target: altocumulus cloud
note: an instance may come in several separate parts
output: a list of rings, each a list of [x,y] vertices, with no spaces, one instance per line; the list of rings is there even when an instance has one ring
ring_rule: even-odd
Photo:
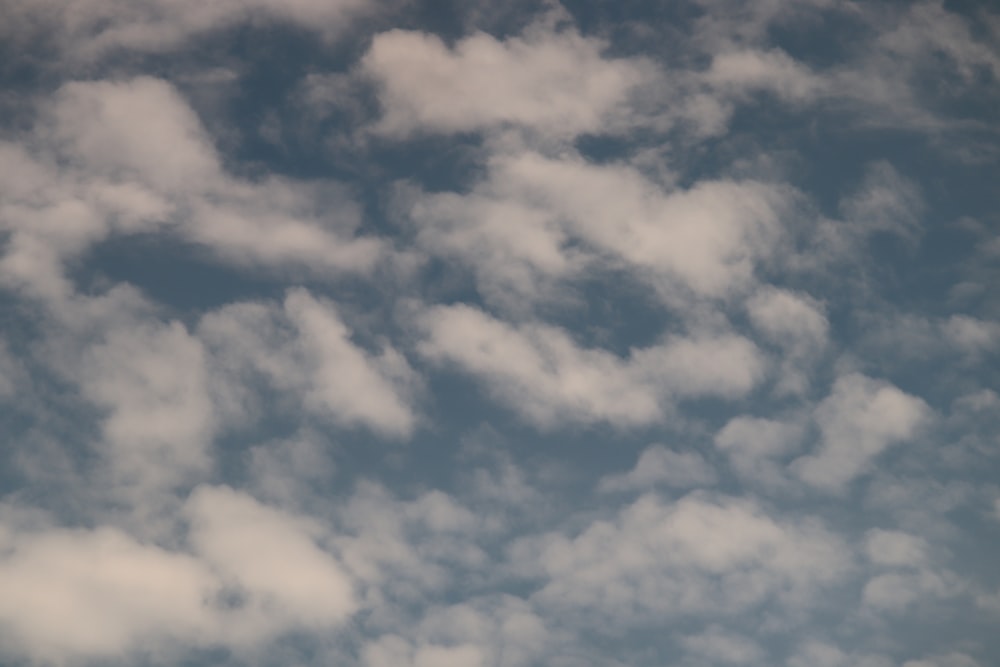
[[[0,0],[0,308],[0,422],[5,436],[0,469],[0,663],[12,665],[357,665],[361,667],[702,666],[989,667],[999,654],[1000,578],[989,554],[1000,548],[1000,322],[996,108],[1000,100],[999,18],[986,3],[692,0],[665,7],[529,0],[500,3],[227,0],[223,2]]]

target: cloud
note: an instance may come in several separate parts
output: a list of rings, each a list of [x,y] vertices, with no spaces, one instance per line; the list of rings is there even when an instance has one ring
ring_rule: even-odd
[[[247,303],[231,304],[206,315],[199,326],[199,334],[212,349],[216,364],[226,378],[219,386],[221,403],[230,407],[234,418],[244,419],[262,407],[254,398],[256,389],[261,383],[295,398],[286,400],[285,408],[293,408],[298,400],[308,413],[347,427],[362,426],[388,438],[402,438],[411,434],[418,420],[412,403],[420,382],[404,356],[383,340],[377,352],[369,352],[352,341],[352,333],[331,301],[318,298],[302,288],[288,291],[281,308],[273,304]]]
[[[780,366],[777,390],[782,393],[801,394],[808,389],[810,372],[827,345],[829,325],[823,306],[807,295],[770,287],[763,287],[747,300],[746,307],[752,324],[769,342],[780,347]]]
[[[732,334],[694,338],[671,338],[656,346],[632,350],[625,359],[600,349],[578,347],[566,333],[549,325],[531,324],[515,327],[465,305],[431,307],[418,318],[425,337],[417,348],[424,357],[437,363],[452,365],[479,379],[493,395],[534,425],[545,428],[567,421],[582,423],[606,422],[623,427],[654,423],[664,418],[668,402],[678,398],[704,396],[738,397],[752,390],[762,376],[763,364],[753,343]]]
[[[176,645],[250,647],[297,628],[327,629],[338,626],[356,607],[352,583],[334,557],[316,545],[324,531],[315,522],[264,506],[246,494],[228,488],[204,486],[196,490],[185,502],[184,515],[190,522],[189,551],[168,549],[141,541],[113,526],[86,529],[14,527],[6,538],[0,562],[0,583],[7,593],[0,602],[0,622],[19,653],[42,663],[73,664],[92,659],[117,659],[141,649],[144,653],[169,656]]]
[[[205,487],[195,489],[185,506],[185,514],[191,525],[189,539],[194,550],[226,584],[227,590],[220,591],[219,604],[244,617],[230,629],[241,642],[257,642],[276,631],[300,627],[326,628],[335,626],[346,619],[357,607],[352,581],[334,557],[322,549],[317,542],[327,531],[322,525],[263,505],[245,493],[225,487]]]
[[[813,604],[813,595],[838,581],[850,566],[850,553],[837,537],[818,525],[779,522],[748,501],[692,494],[670,504],[648,493],[607,520],[597,520],[573,535],[557,533],[517,541],[512,548],[511,558],[540,581],[541,588],[533,597],[538,603],[563,615],[628,625],[635,619],[670,616],[689,617],[710,614],[714,618],[743,613],[769,600],[794,606]]]
[[[745,637],[726,633],[716,628],[700,634],[687,636],[682,639],[681,643],[687,653],[696,661],[709,661],[713,664],[720,664],[749,665],[763,662],[765,655],[763,650],[753,641]]]
[[[475,271],[481,290],[489,297],[514,288],[519,298],[531,298],[530,287],[535,276],[554,278],[575,277],[591,257],[610,267],[622,267],[655,288],[669,301],[680,301],[690,296],[723,298],[753,282],[756,265],[769,257],[782,238],[782,217],[796,199],[793,191],[766,183],[751,181],[703,180],[686,190],[666,191],[633,168],[620,164],[594,165],[578,157],[549,158],[532,152],[500,153],[491,158],[487,177],[467,195],[428,194],[414,200],[409,214],[420,227],[418,240],[429,253],[459,258]]]
[[[784,101],[795,103],[811,102],[822,94],[825,83],[821,77],[815,75],[806,67],[779,50],[766,51],[749,50],[719,54],[715,57],[705,77],[710,84],[730,93],[770,91]]]
[[[797,451],[804,436],[805,429],[800,423],[743,416],[730,419],[714,438],[715,446],[727,454],[732,468],[741,478],[772,489],[779,489],[788,485],[788,477],[780,460]]]
[[[867,533],[865,548],[868,558],[873,562],[880,565],[905,566],[919,566],[925,562],[927,545],[922,538],[898,531],[889,531],[878,529],[873,529]]]
[[[39,104],[41,118],[33,132],[15,143],[0,144],[0,162],[19,167],[0,179],[0,191],[4,196],[0,220],[11,239],[0,262],[0,280],[28,294],[59,303],[74,291],[66,278],[64,264],[112,236],[139,234],[170,236],[211,249],[218,258],[245,267],[266,267],[279,272],[297,271],[324,277],[371,270],[384,253],[380,240],[355,235],[359,223],[357,206],[338,183],[295,183],[275,176],[256,183],[233,178],[222,169],[221,161],[194,112],[172,85],[148,76],[126,80],[69,82]]]
[[[648,489],[660,484],[670,487],[687,488],[713,485],[717,479],[714,471],[697,452],[675,452],[661,445],[654,445],[643,451],[632,470],[627,473],[605,476],[599,483],[599,490],[605,493]]]
[[[395,30],[376,35],[361,64],[366,74],[376,81],[384,114],[375,127],[378,132],[398,137],[421,131],[452,133],[476,131],[511,125],[535,129],[562,136],[599,131],[606,117],[617,111],[633,89],[647,79],[647,65],[637,60],[603,58],[604,43],[582,36],[570,28],[557,33],[539,27],[501,41],[482,32],[459,39],[451,49],[436,35],[411,31]]]
[[[81,61],[92,61],[120,51],[155,53],[173,50],[192,38],[237,25],[265,20],[287,22],[300,27],[330,34],[343,32],[349,18],[370,6],[365,0],[294,0],[287,2],[272,0],[225,0],[208,4],[189,1],[154,0],[137,4],[123,0],[85,0],[75,3],[69,11],[57,0],[3,0],[4,12],[10,19],[3,36],[10,38],[29,36],[49,40],[70,66]]]
[[[105,340],[86,352],[78,380],[84,396],[108,412],[102,424],[104,455],[115,483],[140,494],[166,489],[207,472],[211,464],[208,447],[216,427],[212,400],[208,390],[204,348],[179,322],[166,325],[110,330]]]
[[[816,421],[822,436],[818,453],[802,457],[794,462],[793,468],[802,480],[815,487],[831,491],[840,491],[852,480],[865,472],[871,460],[892,445],[912,438],[930,415],[929,406],[919,398],[909,395],[886,383],[858,374],[850,374],[837,379],[830,395],[820,403],[816,411]]]
[[[542,619],[522,600],[506,595],[480,597],[461,604],[434,607],[414,625],[400,629],[400,634],[386,634],[369,643],[362,651],[362,663],[368,667],[427,667],[446,665],[477,667],[481,665],[497,665],[501,667],[527,667],[544,658],[546,650],[552,642],[550,631]]]

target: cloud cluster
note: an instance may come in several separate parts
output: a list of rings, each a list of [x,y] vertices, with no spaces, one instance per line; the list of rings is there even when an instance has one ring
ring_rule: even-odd
[[[1000,348],[1000,302],[992,297],[997,139],[990,113],[1000,95],[996,15],[932,0],[898,6],[888,2],[694,0],[665,8],[526,0],[503,8],[346,0],[224,0],[213,2],[0,0],[0,84],[0,226],[0,423],[6,436],[0,480],[0,655],[15,664],[68,666],[143,662],[458,667],[624,665],[842,667],[985,667],[1000,648],[988,628],[1000,607],[987,554],[998,538],[996,354]]]

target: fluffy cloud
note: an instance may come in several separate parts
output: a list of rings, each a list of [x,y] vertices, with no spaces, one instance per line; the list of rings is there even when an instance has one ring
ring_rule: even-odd
[[[362,63],[365,72],[377,82],[384,115],[376,126],[379,132],[399,136],[418,131],[467,132],[511,125],[538,129],[550,134],[576,134],[600,129],[603,121],[625,101],[631,90],[647,77],[643,62],[602,58],[603,43],[583,37],[571,29],[553,33],[539,26],[523,35],[502,41],[482,32],[461,39],[451,49],[433,34],[396,30],[376,35]]]
[[[632,350],[625,359],[600,349],[580,348],[565,332],[547,325],[531,324],[514,327],[466,305],[431,307],[420,319],[425,336],[418,349],[427,359],[455,366],[479,379],[495,396],[535,425],[549,427],[566,420],[582,423],[607,422],[623,426],[649,424],[664,418],[669,400],[701,396],[737,397],[750,391],[762,377],[763,363],[755,346],[746,339],[730,334],[697,338],[672,338],[657,346]]]
[[[227,378],[220,386],[223,403],[228,404],[240,419],[246,419],[248,409],[255,410],[254,399],[255,384],[263,383],[281,392],[290,392],[309,412],[346,426],[365,426],[384,436],[397,437],[409,435],[415,427],[417,418],[411,402],[419,381],[404,357],[391,346],[384,343],[378,353],[370,353],[352,342],[352,334],[330,301],[316,298],[306,291],[299,289],[289,291],[280,309],[274,304],[246,303],[231,304],[204,317],[198,333],[213,348],[217,365]]]
[[[334,557],[316,545],[323,532],[314,522],[264,506],[246,494],[224,487],[201,487],[187,500],[184,512],[190,522],[189,551],[173,550],[142,542],[112,526],[89,530],[39,527],[28,531],[16,528],[5,536],[0,564],[0,582],[7,593],[0,602],[0,623],[20,653],[41,661],[59,664],[85,659],[115,659],[134,650],[168,655],[177,641],[189,645],[253,646],[296,627],[329,628],[338,626],[356,607],[352,583]]]
[[[558,278],[572,275],[586,266],[586,256],[601,258],[612,266],[623,266],[673,301],[690,294],[706,297],[724,297],[753,281],[756,265],[770,255],[782,237],[781,216],[795,202],[794,192],[765,183],[752,181],[705,180],[686,190],[667,191],[626,165],[595,165],[573,157],[555,159],[528,152],[496,155],[491,161],[487,179],[467,195],[435,194],[417,198],[409,213],[420,228],[418,239],[429,252],[460,258],[475,270],[482,290],[489,297],[513,288],[520,297],[529,297],[534,276]]]
[[[244,266],[261,266],[283,271],[303,271],[323,276],[370,270],[383,252],[379,240],[354,236],[358,223],[357,207],[335,183],[301,184],[274,177],[257,184],[229,177],[196,115],[173,86],[164,81],[145,76],[123,81],[94,81],[65,83],[42,107],[42,119],[25,144],[0,144],[0,162],[20,166],[0,179],[0,190],[4,195],[0,223],[12,238],[0,263],[0,276],[6,284],[51,300],[65,299],[73,289],[65,280],[63,262],[78,258],[84,251],[114,234],[175,234],[181,239],[211,248],[220,258]]]
[[[794,465],[797,474],[810,485],[832,491],[841,490],[852,480],[865,472],[871,460],[893,444],[904,441],[914,436],[929,416],[929,407],[921,399],[907,394],[893,386],[859,374],[852,374],[838,378],[830,394],[817,408],[816,419],[822,438],[818,452],[798,459]]]
[[[787,479],[781,459],[796,451],[804,435],[804,427],[799,423],[742,416],[731,419],[714,437],[715,446],[727,454],[734,470],[741,478],[771,488],[780,488],[787,485]]]
[[[145,493],[171,486],[206,472],[211,464],[207,449],[215,428],[213,405],[208,389],[204,349],[179,322],[165,326],[111,331],[106,339],[86,354],[79,381],[83,395],[108,412],[103,424],[104,454],[117,484]]]
[[[661,445],[654,445],[643,451],[632,470],[627,473],[606,476],[600,481],[599,490],[607,492],[642,490],[661,484],[672,487],[689,488],[712,485],[717,479],[713,470],[697,452],[675,452]]]
[[[685,616],[740,614],[770,599],[793,605],[809,605],[814,594],[838,581],[850,566],[850,553],[837,537],[820,526],[777,521],[751,503],[730,498],[712,498],[693,494],[669,504],[652,495],[645,495],[608,520],[598,520],[574,535],[552,534],[515,543],[511,556],[540,581],[541,587],[534,597],[542,605],[563,613],[627,624],[636,616]]]

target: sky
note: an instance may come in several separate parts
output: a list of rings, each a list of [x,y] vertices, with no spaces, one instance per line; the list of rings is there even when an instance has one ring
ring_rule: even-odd
[[[680,0],[676,2],[557,0],[0,0],[0,666],[717,667],[993,667],[1000,658],[1000,17],[988,2],[809,0]]]

